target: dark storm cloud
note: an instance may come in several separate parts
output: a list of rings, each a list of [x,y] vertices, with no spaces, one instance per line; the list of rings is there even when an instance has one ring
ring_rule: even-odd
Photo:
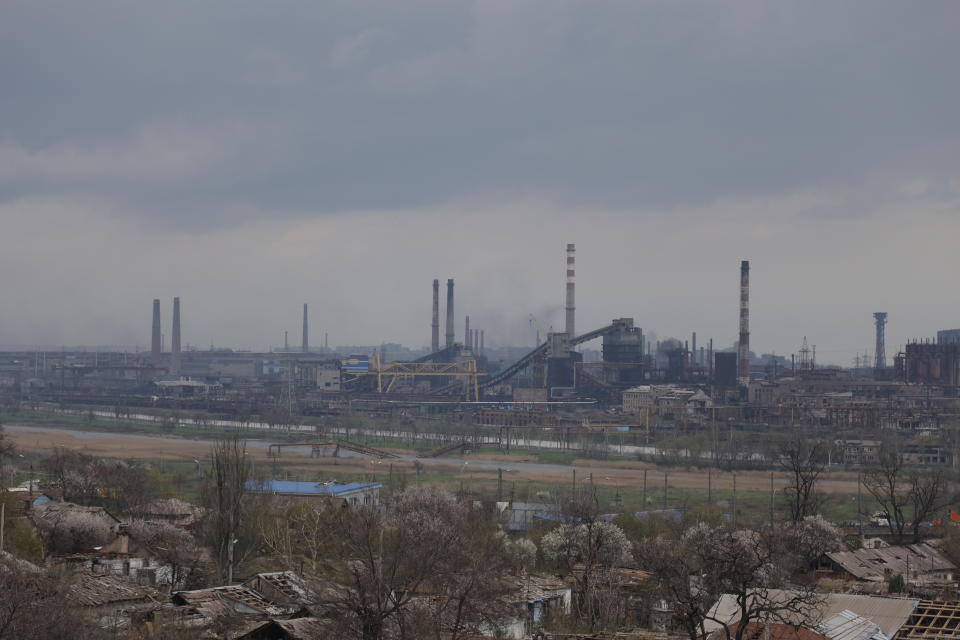
[[[956,115],[960,86],[955,80],[960,6],[954,2],[734,2],[726,3],[407,0],[403,2],[38,2],[6,2],[0,22],[0,128],[0,196],[7,200],[30,195],[86,195],[121,202],[120,212],[185,229],[229,226],[265,207],[280,215],[429,206],[457,199],[537,196],[579,206],[640,207],[690,205],[725,197],[883,180],[904,175],[947,175],[960,160]]]

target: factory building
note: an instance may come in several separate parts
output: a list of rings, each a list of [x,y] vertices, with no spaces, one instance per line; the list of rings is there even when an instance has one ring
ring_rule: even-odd
[[[941,330],[937,332],[937,342],[940,344],[960,344],[960,329],[949,329],[947,330]]]
[[[602,356],[605,367],[611,375],[611,382],[623,384],[636,385],[644,381],[643,348],[644,337],[642,329],[633,326],[633,318],[620,318],[613,321],[611,325],[611,330],[603,334],[602,343]]]
[[[905,382],[920,383],[950,387],[960,386],[960,342],[947,342],[943,343],[925,342],[907,343],[904,357],[897,362],[901,368],[900,374]]]

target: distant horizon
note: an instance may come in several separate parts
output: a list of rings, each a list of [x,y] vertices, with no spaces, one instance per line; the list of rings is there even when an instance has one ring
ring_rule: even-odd
[[[28,345],[0,344],[0,352],[39,353],[71,352],[78,353],[127,353],[137,355],[150,353],[150,346],[136,345]],[[265,349],[213,345],[213,349],[185,343],[181,352],[213,353],[220,352],[266,354],[276,353],[305,354],[299,346],[292,345],[286,350],[276,346]],[[351,350],[360,351],[362,347],[377,350],[380,346],[397,344],[402,348],[415,352],[429,353],[429,345],[415,346],[392,342],[375,344],[337,345],[326,348],[321,346],[311,346],[306,354],[335,354],[341,350]],[[847,363],[824,360],[818,347],[817,352],[817,367],[849,369],[857,368],[852,361]],[[796,355],[798,351],[780,353],[751,349],[752,361],[761,361],[766,357],[773,356],[790,360],[791,355]],[[507,345],[487,346],[487,350],[506,350],[529,351],[536,347],[532,343],[525,345]],[[887,354],[888,368],[893,368],[893,357],[904,348],[902,346],[891,352],[888,347]],[[735,352],[736,342],[727,346],[721,347],[714,345],[714,352]],[[871,363],[875,354],[868,352],[859,352],[858,357],[869,357]],[[599,347],[585,348],[581,345],[577,351],[600,351]],[[165,346],[162,354],[170,354],[169,347]]]
[[[467,313],[491,345],[532,343],[531,314],[543,328],[564,326],[565,245],[575,242],[577,327],[589,331],[624,316],[657,335],[686,339],[693,331],[720,344],[738,339],[739,261],[751,261],[750,342],[756,352],[795,353],[806,335],[821,360],[845,366],[874,347],[873,312],[888,311],[887,357],[911,340],[960,323],[960,297],[954,295],[960,212],[960,129],[957,125],[960,2],[933,0],[917,6],[892,0],[861,4],[819,2],[735,3],[419,0],[281,6],[243,0],[138,4],[54,1],[11,3],[0,26],[0,80],[11,99],[0,104],[5,133],[0,142],[0,256],[1,344],[143,344],[149,339],[150,301],[159,297],[167,326],[174,295],[183,301],[184,342],[265,347],[297,333],[304,301],[310,305],[311,323],[343,343],[429,343],[433,279],[455,279],[457,334]]]

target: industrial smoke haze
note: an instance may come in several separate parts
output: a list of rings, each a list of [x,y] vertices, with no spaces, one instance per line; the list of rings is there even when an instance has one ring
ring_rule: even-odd
[[[0,267],[3,273],[0,345],[108,345],[152,349],[152,299],[162,300],[165,349],[171,348],[172,298],[181,299],[182,348],[218,346],[259,350],[282,345],[286,331],[296,349],[306,303],[312,343],[369,345],[392,342],[429,349],[433,340],[432,280],[455,279],[457,332],[468,314],[489,346],[533,344],[529,315],[560,331],[566,322],[565,246],[576,243],[576,329],[579,334],[628,316],[646,331],[730,348],[739,338],[738,264],[750,260],[750,350],[790,354],[807,335],[821,362],[849,365],[855,355],[875,352],[874,312],[888,312],[884,344],[888,364],[907,339],[932,336],[960,316],[949,263],[960,227],[960,134],[955,126],[958,3],[929,2],[922,9],[889,0],[870,3],[870,10],[844,3],[795,3],[776,9],[751,3],[699,4],[695,10],[673,3],[505,3],[426,0],[281,7],[239,2],[116,4],[56,1],[6,6],[0,30],[0,75],[12,100],[0,105],[6,132],[0,139]]]

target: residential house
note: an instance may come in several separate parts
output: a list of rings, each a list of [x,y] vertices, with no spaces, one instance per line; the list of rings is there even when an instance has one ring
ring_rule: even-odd
[[[310,617],[282,620],[268,620],[242,635],[236,636],[236,640],[326,640],[334,638],[331,622],[323,619]]]
[[[831,570],[836,573],[862,582],[873,583],[885,588],[886,584],[895,576],[899,575],[909,584],[924,585],[953,583],[957,567],[936,547],[928,542],[908,545],[886,546],[877,545],[852,551],[831,552],[826,554]]]
[[[524,502],[510,502],[497,502],[496,505],[499,512],[501,525],[505,531],[511,532],[516,531],[528,531],[542,525],[546,522],[559,520],[559,506],[555,504]]]
[[[789,615],[787,622],[801,625],[824,620],[828,621],[844,611],[860,616],[877,625],[885,637],[892,638],[907,623],[920,602],[919,599],[887,597],[870,595],[826,593],[821,595],[819,602],[814,603],[800,614]],[[737,621],[740,615],[736,596],[732,594],[723,594],[709,611],[709,619],[705,623],[705,631],[709,633],[718,629],[724,624],[731,624]],[[765,592],[768,599],[788,601],[792,592],[768,588]]]
[[[67,589],[66,598],[69,603],[77,606],[82,613],[97,620],[100,626],[111,629],[128,627],[133,616],[159,607],[159,593],[152,587],[136,584],[118,577],[107,575],[97,575],[87,572],[81,572],[73,577],[73,581]]]
[[[198,521],[201,511],[199,507],[183,500],[176,498],[156,499],[146,504],[142,510],[142,519],[151,522],[165,522],[181,528],[190,528]]]
[[[525,575],[504,577],[511,594],[506,598],[517,612],[515,616],[504,618],[491,625],[485,625],[480,634],[515,640],[529,638],[535,629],[553,616],[570,614],[572,592],[570,587],[558,578],[548,575],[526,574]]]

